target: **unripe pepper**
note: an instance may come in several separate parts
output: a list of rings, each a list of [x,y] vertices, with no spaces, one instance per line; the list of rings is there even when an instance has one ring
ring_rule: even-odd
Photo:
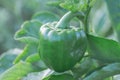
[[[72,68],[83,56],[85,52],[87,45],[86,35],[85,35],[84,31],[79,28],[76,28],[72,26],[69,26],[69,23],[71,19],[77,15],[79,15],[79,13],[75,13],[69,12],[63,16],[60,20],[59,22],[47,23],[41,26],[40,31],[40,41],[39,50],[40,56],[41,58],[48,67],[56,71],[57,72],[63,72]]]

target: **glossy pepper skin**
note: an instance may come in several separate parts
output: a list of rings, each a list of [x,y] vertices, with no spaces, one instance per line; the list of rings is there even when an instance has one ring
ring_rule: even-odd
[[[59,24],[55,22],[52,23],[48,23],[41,26],[40,31],[40,43],[39,47],[40,51],[40,56],[41,58],[48,67],[56,71],[57,72],[63,72],[72,68],[83,56],[86,49],[86,45],[87,41],[86,40],[86,36],[84,32],[84,31],[79,28],[71,27],[69,27],[65,29],[59,28],[61,27],[56,27],[55,25]]]

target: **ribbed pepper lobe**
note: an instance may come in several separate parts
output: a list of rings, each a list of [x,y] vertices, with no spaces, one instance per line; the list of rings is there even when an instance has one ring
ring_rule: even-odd
[[[53,24],[49,23],[48,23],[41,26],[40,31],[40,41],[39,50],[41,59],[43,60],[48,67],[58,72],[63,72],[72,68],[83,56],[86,49],[87,44],[86,37],[86,36],[83,30],[77,28],[63,29],[55,28]]]

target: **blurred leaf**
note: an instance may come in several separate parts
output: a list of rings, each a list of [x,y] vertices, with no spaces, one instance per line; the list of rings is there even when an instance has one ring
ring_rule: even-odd
[[[100,36],[108,36],[112,34],[112,31],[109,17],[107,13],[108,13],[107,10],[107,8],[105,2],[102,0],[97,0],[95,4],[92,8],[90,14],[90,20],[89,21],[91,22],[88,22],[92,25],[89,27],[92,27],[88,29],[91,29],[89,31],[91,32],[92,30],[92,34],[93,33]]]
[[[44,80],[75,80],[72,75],[66,74],[62,74],[60,75],[51,75],[43,79]]]
[[[96,11],[96,14],[93,14],[94,12],[91,14],[93,15],[92,18],[94,15],[94,18],[92,22],[93,23],[92,27],[93,25],[95,32],[95,34],[101,35],[99,36],[103,36],[107,35],[107,33],[109,30],[111,26],[110,27],[110,22],[106,13],[104,12],[107,11],[102,9],[104,8],[105,10],[105,7],[100,8],[103,10],[100,10]],[[98,15],[99,15],[99,16],[98,17]]]
[[[29,73],[34,71],[34,68],[33,67],[30,63],[20,62],[19,63],[10,68],[0,75],[0,80],[19,80],[23,77],[27,75]]]
[[[83,79],[84,80],[105,80],[103,79],[110,80],[112,79],[105,79],[107,78],[117,74],[120,74],[120,63],[113,63],[111,64],[110,64],[106,66],[104,66],[104,67],[100,69],[95,71]]]
[[[104,14],[102,15],[101,16],[101,17],[99,21],[98,22],[98,23],[95,28],[96,32],[100,33],[102,28],[103,28],[106,20],[106,15]]]
[[[17,31],[15,35],[15,39],[26,43],[38,43],[39,35],[39,28],[40,28],[42,24],[38,21],[34,20],[30,21],[28,21],[24,22],[22,26],[21,25],[21,29]]]
[[[22,52],[18,49],[12,49],[14,50],[10,50],[4,53],[0,56],[0,73],[4,72],[4,71],[13,65],[13,62],[15,58],[18,54],[18,53]]]
[[[33,54],[37,54],[38,50],[37,52],[38,46],[38,44],[28,44],[24,49],[22,53],[18,55],[14,61],[15,64],[19,62],[21,60],[25,60],[29,55]]]
[[[33,20],[37,20],[41,22],[43,24],[47,23],[48,22],[58,21],[59,19],[57,18],[59,17],[54,14],[49,12],[39,12],[35,14],[34,14],[32,18]]]
[[[120,0],[114,0],[116,1],[112,0],[105,0],[107,4],[109,13],[112,23],[113,28],[114,28],[117,35],[119,42],[120,40]]]
[[[116,62],[120,62],[120,44],[118,42],[111,40],[103,38],[97,37],[90,35],[88,35],[88,40],[89,46],[88,50],[91,56],[96,59],[107,63]]]

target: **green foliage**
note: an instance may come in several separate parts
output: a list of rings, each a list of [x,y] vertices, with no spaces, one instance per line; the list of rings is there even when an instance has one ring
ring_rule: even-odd
[[[14,41],[12,37],[11,37],[17,29],[16,26],[18,26],[23,22],[24,22],[21,27],[16,33],[14,38],[17,40],[22,42],[26,44],[22,52],[17,52],[17,54],[14,54],[14,51],[5,53],[0,56],[0,80],[114,80],[112,77],[115,75],[120,74],[120,46],[119,42],[114,40],[117,40],[114,35],[114,31],[117,35],[118,41],[119,41],[120,28],[120,11],[119,7],[120,0],[115,0],[117,1],[111,0],[43,0],[11,0],[13,4],[9,4],[11,1],[0,0],[0,16],[1,20],[0,25],[0,42],[1,46],[0,47],[0,51],[4,50],[8,48],[12,48],[13,46],[18,45]],[[58,68],[64,71],[63,73],[58,73],[56,72]],[[80,38],[86,35],[87,35],[87,38]],[[60,20],[60,16],[65,15]],[[77,21],[72,18],[77,17]],[[82,56],[77,53],[83,53]],[[78,32],[82,28],[82,32]],[[5,44],[2,50],[3,43]],[[69,15],[70,12],[73,15]],[[78,25],[74,23],[80,23]],[[6,30],[4,32],[4,26]],[[92,36],[96,34],[98,36]],[[13,66],[13,60],[15,64]],[[64,15],[65,12],[69,12],[67,13]],[[86,51],[86,46],[88,47]],[[108,38],[113,38],[111,39]],[[72,68],[71,66],[72,63]]]
[[[64,8],[73,12],[79,11],[83,11],[83,12],[87,11],[88,5],[91,6],[91,7],[95,4],[96,0],[90,0],[90,3],[89,0],[65,0],[64,2],[59,5]],[[89,3],[90,4],[88,4],[88,3]]]
[[[80,11],[85,11],[87,8],[88,3],[87,5],[88,1],[89,0],[65,0],[65,2],[60,4],[60,6],[64,8],[73,12]]]

